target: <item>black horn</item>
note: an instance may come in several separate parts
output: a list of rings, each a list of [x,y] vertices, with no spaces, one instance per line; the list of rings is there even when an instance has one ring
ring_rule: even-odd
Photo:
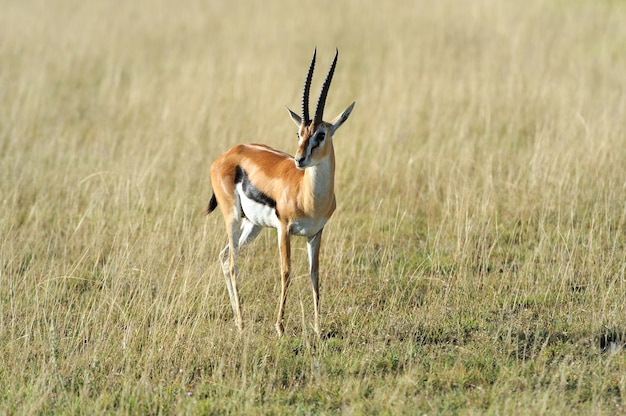
[[[325,104],[329,88],[331,83],[335,68],[337,60],[338,54],[338,50],[336,50],[336,54],[330,68],[326,78],[323,84],[318,101],[315,113],[314,123],[317,124],[321,123]]]
[[[307,75],[304,86],[302,101],[302,117],[305,125],[310,124],[311,120],[309,114],[309,97],[310,87],[315,65],[316,55],[316,47],[314,52]]]

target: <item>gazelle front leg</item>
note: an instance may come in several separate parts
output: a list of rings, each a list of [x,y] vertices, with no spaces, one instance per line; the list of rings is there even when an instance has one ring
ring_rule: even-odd
[[[285,307],[287,292],[290,281],[290,270],[291,264],[290,257],[291,253],[290,246],[290,238],[288,226],[282,223],[278,230],[278,238],[281,263],[281,294],[279,302],[279,307],[276,325],[276,329],[279,336],[282,336],[284,332],[284,323],[283,325]]]
[[[323,229],[316,234],[310,237],[307,237],[307,248],[309,263],[309,270],[313,294],[314,316],[314,330],[318,335],[320,330],[319,305],[319,256]]]

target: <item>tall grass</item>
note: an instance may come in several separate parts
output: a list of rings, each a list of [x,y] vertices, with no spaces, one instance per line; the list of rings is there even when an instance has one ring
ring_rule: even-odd
[[[626,284],[626,79],[626,6],[612,1],[339,2],[221,2],[183,1],[92,2],[27,0],[2,2],[0,19],[0,408],[5,414],[76,413],[394,413],[615,414],[626,410],[625,306]],[[211,160],[237,142],[262,142],[292,153],[296,148],[294,128],[282,105],[298,106],[307,63],[316,45],[321,69],[338,46],[341,55],[325,111],[330,119],[355,99],[355,111],[336,137],[338,210],[326,228],[322,253],[322,337],[312,334],[312,306],[303,241],[294,243],[294,278],[287,305],[285,338],[275,338],[273,326],[279,291],[276,234],[267,230],[241,257],[243,314],[247,327],[241,336],[236,332],[217,254],[226,241],[221,217],[202,215],[211,192],[208,171]]]

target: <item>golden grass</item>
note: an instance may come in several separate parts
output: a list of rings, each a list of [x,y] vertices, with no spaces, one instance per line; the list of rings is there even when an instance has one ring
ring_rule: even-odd
[[[0,23],[0,408],[5,414],[79,413],[396,413],[613,414],[625,411],[626,175],[626,108],[624,72],[626,65],[626,6],[614,1],[355,2],[220,2],[182,1],[92,2],[4,1]],[[248,327],[241,336],[236,333],[217,255],[226,240],[221,217],[202,214],[210,196],[209,165],[215,157],[237,142],[262,142],[293,153],[296,132],[282,105],[298,108],[306,67],[314,46],[318,46],[318,70],[329,64],[336,45],[341,54],[325,112],[330,119],[354,99],[357,108],[336,136],[338,209],[325,231],[322,258],[322,338],[312,336],[312,308],[303,241],[294,243],[294,281],[288,298],[285,337],[277,340],[272,329],[280,289],[275,234],[267,230],[241,258],[243,313]],[[324,69],[314,79],[313,90],[318,91]]]

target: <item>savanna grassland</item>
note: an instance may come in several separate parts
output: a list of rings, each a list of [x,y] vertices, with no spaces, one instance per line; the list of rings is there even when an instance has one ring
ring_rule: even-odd
[[[344,1],[284,2],[152,1],[0,0],[0,411],[4,414],[553,414],[613,414],[626,412],[626,3],[618,1]],[[326,119],[331,119],[355,99],[356,109],[335,137],[337,210],[325,230],[321,264],[322,334],[315,336],[304,240],[293,242],[293,279],[287,303],[285,337],[278,338],[273,330],[280,286],[276,231],[266,230],[240,258],[241,292],[246,329],[237,333],[217,255],[227,241],[220,214],[203,215],[211,193],[209,167],[212,160],[237,142],[262,142],[293,154],[297,132],[283,105],[299,110],[302,85],[314,46],[318,47],[318,72],[311,91],[314,99],[337,46],[339,61],[326,106]]]

